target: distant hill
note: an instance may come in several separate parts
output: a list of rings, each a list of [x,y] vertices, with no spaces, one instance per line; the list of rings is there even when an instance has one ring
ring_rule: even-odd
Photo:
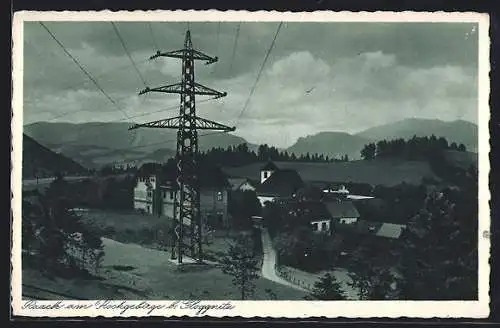
[[[339,132],[322,132],[305,137],[299,138],[296,143],[287,149],[288,152],[293,152],[297,154],[315,153],[339,157],[347,154],[350,159],[359,159],[361,150],[365,144],[382,140],[388,140],[400,138],[409,139],[415,135],[421,137],[434,135],[437,137],[444,137],[450,142],[463,143],[470,152],[477,152],[477,137],[478,139],[477,125],[464,121],[459,121],[447,122],[438,120],[416,119],[406,119],[396,122],[371,128],[353,135],[351,134]]]
[[[164,160],[156,150],[162,150],[165,157],[175,153],[176,143],[176,131],[167,129],[149,129],[145,128],[132,130],[128,130],[130,124],[118,122],[108,123],[82,123],[78,124],[50,122],[37,122],[24,127],[24,133],[35,139],[48,148],[66,155],[89,167],[98,167],[104,164],[114,162],[142,162],[153,158]],[[206,150],[216,147],[224,147],[235,146],[247,142],[243,138],[228,133],[210,134],[199,137],[200,150]],[[256,150],[257,146],[249,144],[249,148]]]
[[[43,146],[30,137],[24,134],[23,137],[23,157],[22,161],[23,175],[23,179],[28,179],[37,177],[52,177],[57,172],[64,172],[67,174],[85,174],[86,170],[83,166],[71,159],[63,155],[58,154]]]
[[[161,161],[174,154],[176,146],[176,131],[168,129],[144,129],[128,130],[130,124],[118,122],[106,123],[83,123],[79,124],[67,123],[37,122],[24,127],[24,133],[33,138],[46,147],[71,158],[86,167],[98,167],[108,163],[117,162],[129,162],[140,163],[151,160]],[[316,153],[338,158],[346,154],[352,159],[359,159],[361,150],[366,143],[399,138],[409,139],[414,135],[422,137],[434,134],[438,137],[444,137],[450,142],[463,143],[470,152],[477,152],[477,125],[464,121],[445,122],[438,120],[414,119],[406,119],[397,122],[371,128],[353,135],[341,132],[321,132],[314,135],[299,138],[296,143],[285,150],[297,154]],[[216,147],[226,148],[246,142],[251,150],[257,150],[257,145],[247,143],[245,139],[228,133],[214,134],[210,134],[200,137],[200,150],[204,151]]]
[[[421,119],[412,119],[401,120],[397,122],[374,127],[361,132],[355,135],[360,137],[376,141],[386,139],[386,140],[398,138],[410,139],[414,135],[422,137],[433,135],[446,138],[450,142],[463,143],[469,151],[477,152],[478,142],[478,127],[473,123],[461,120],[447,122],[439,120]]]
[[[370,142],[370,140],[359,136],[354,136],[347,133],[337,132],[321,132],[314,135],[299,138],[296,143],[287,149],[288,152],[292,152],[296,154],[305,154],[308,152],[312,154],[316,153],[338,158],[347,154],[351,160],[360,158],[360,152],[364,145]]]

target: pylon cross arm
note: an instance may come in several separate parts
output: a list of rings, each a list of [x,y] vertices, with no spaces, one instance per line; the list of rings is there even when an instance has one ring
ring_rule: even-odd
[[[220,92],[216,90],[212,89],[200,84],[195,82],[194,84],[195,94],[202,95],[209,95],[214,96],[217,98],[225,97],[228,94],[225,92]]]
[[[136,129],[141,127],[156,128],[166,128],[177,129],[183,126],[182,122],[183,118],[182,116],[172,117],[174,118],[163,119],[159,120],[140,124],[136,124],[130,127],[129,130]],[[199,117],[195,117],[195,125],[196,129],[205,130],[209,130],[222,131],[226,132],[235,131],[235,127],[230,127],[210,120]],[[184,119],[189,121],[189,115],[185,115]]]
[[[173,51],[166,52],[162,52],[158,51],[155,55],[151,56],[150,59],[154,59],[160,57],[164,57],[177,58],[181,59],[185,56],[193,57],[191,58],[194,60],[199,60],[206,61],[206,64],[210,64],[214,63],[218,61],[218,57],[213,57],[203,53],[197,50],[191,49],[182,49]]]
[[[235,131],[235,127],[230,127],[210,120],[198,117],[197,116],[195,120],[196,124],[196,128],[198,129],[205,130],[213,130],[222,131],[226,132]]]
[[[194,83],[190,85],[186,85],[186,89],[183,88],[183,84],[179,83],[153,88],[148,87],[140,92],[140,94],[151,92],[175,93],[179,94],[186,93],[184,94],[193,93],[199,95],[206,95],[213,96],[216,98],[220,98],[225,96],[228,94],[225,92],[220,92],[216,90],[209,88],[198,83],[194,82]],[[187,91],[187,88],[192,89]]]
[[[156,128],[169,128],[176,129],[180,127],[181,125],[181,116],[171,118],[159,120],[140,124],[136,124],[130,127],[129,130],[136,129],[141,127]]]

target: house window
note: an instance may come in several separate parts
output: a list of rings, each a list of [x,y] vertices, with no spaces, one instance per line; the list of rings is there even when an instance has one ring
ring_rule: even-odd
[[[217,192],[217,199],[218,201],[222,201],[223,199],[223,195],[221,191]]]
[[[172,191],[170,191],[170,199],[173,200],[174,198],[174,192]]]
[[[152,197],[152,192],[150,191],[147,192],[147,197]]]
[[[327,231],[327,223],[326,222],[322,222],[322,226],[321,231]]]
[[[318,223],[312,223],[312,231],[318,231]]]
[[[162,194],[162,195],[165,200],[166,196],[166,191],[163,191]]]
[[[268,172],[266,171],[264,171],[264,178],[267,178],[268,176]]]

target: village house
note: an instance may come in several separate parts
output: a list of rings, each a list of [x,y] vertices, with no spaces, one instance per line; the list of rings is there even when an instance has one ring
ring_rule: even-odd
[[[380,222],[365,220],[359,220],[353,231],[361,235],[366,235],[380,237],[384,239],[394,240],[398,240],[401,236],[403,232],[406,228],[406,225],[402,224],[398,224],[387,222]]]
[[[360,215],[353,203],[351,201],[343,200],[324,199],[320,200],[313,200],[293,199],[288,201],[286,206],[289,208],[289,214],[299,218],[304,222],[311,226],[313,232],[331,235],[335,232],[336,228],[341,225],[355,225],[359,219]]]
[[[352,200],[348,197],[349,193],[345,187],[341,185],[336,189],[330,189],[326,191],[314,184],[309,183],[297,190],[288,204],[292,209],[290,214],[303,217],[311,226],[314,232],[330,234],[334,233],[334,228],[339,225],[352,225],[356,223],[360,217],[360,215]]]
[[[260,184],[256,187],[255,191],[262,206],[265,206],[266,202],[271,202],[282,199],[287,199],[293,196],[297,190],[305,185],[297,171],[289,169],[279,169],[270,161],[260,170],[261,176]]]
[[[174,177],[170,175],[158,173],[152,174],[143,174],[139,173],[137,177],[136,184],[134,190],[134,209],[144,213],[173,218],[175,208],[174,204],[178,193],[178,188]],[[230,225],[227,208],[228,202],[228,192],[230,188],[227,178],[221,174],[212,173],[199,175],[200,189],[200,206],[201,218],[203,223],[213,227],[226,227]]]
[[[296,171],[286,169],[275,172],[264,181],[264,182],[257,186],[256,190],[257,197],[263,207],[267,202],[271,202],[279,200],[285,200],[293,196],[297,190],[303,186],[304,184],[302,180]]]

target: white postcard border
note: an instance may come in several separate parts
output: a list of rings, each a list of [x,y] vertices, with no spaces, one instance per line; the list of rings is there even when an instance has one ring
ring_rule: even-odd
[[[489,315],[490,246],[489,233],[490,228],[489,153],[490,148],[488,123],[490,114],[489,101],[490,86],[489,79],[489,15],[469,12],[461,13],[434,12],[430,13],[404,12],[337,12],[323,11],[294,13],[290,12],[260,11],[255,12],[237,11],[137,11],[39,12],[27,11],[15,13],[13,21],[13,81],[12,150],[11,154],[12,166],[11,179],[12,203],[12,266],[11,289],[13,315],[36,317],[92,317],[99,316],[110,317],[175,316],[252,317],[294,318],[323,317],[367,318],[378,317],[396,318],[401,317],[432,318],[483,318]],[[161,307],[149,312],[148,308],[130,309],[125,311],[97,309],[96,301],[65,301],[56,306],[54,301],[37,301],[38,304],[53,305],[54,309],[35,310],[26,308],[26,301],[21,301],[21,218],[23,95],[23,21],[110,21],[264,21],[273,22],[284,21],[305,22],[324,21],[363,22],[459,22],[478,23],[479,43],[478,92],[479,184],[479,210],[478,249],[479,301],[230,301],[232,309],[210,309],[202,313],[174,301],[124,301],[127,306],[142,304]],[[224,301],[203,301],[199,305],[223,307]],[[74,309],[75,305],[86,306],[89,308]],[[117,304],[123,301],[112,301]]]

